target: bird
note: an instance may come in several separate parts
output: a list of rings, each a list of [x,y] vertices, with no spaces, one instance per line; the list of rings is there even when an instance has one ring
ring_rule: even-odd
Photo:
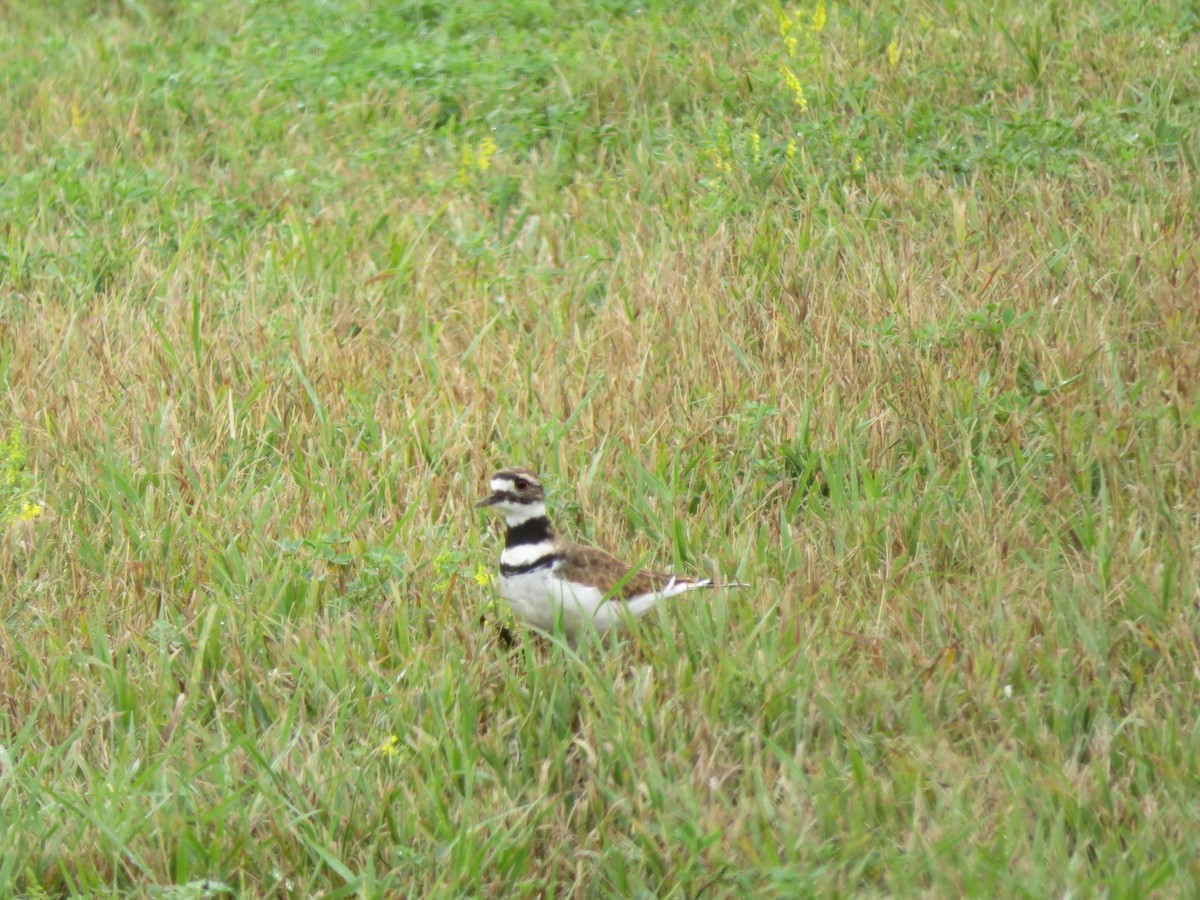
[[[499,559],[498,593],[506,600],[519,620],[543,632],[552,632],[558,619],[570,646],[577,647],[582,636],[590,630],[603,634],[645,614],[662,600],[697,589],[743,586],[736,582],[719,583],[714,580],[633,568],[602,549],[564,540],[554,528],[546,512],[546,492],[536,472],[522,466],[507,466],[496,471],[489,481],[490,493],[475,504],[479,508],[490,508],[502,515],[506,525],[505,543]]]

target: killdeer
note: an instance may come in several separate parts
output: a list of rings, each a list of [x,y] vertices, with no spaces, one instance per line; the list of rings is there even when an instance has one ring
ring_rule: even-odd
[[[601,549],[563,541],[547,517],[543,485],[533,471],[520,467],[503,467],[490,479],[490,494],[478,502],[476,507],[493,507],[505,517],[507,527],[505,545],[500,558],[499,591],[519,619],[541,630],[551,631],[559,616],[570,645],[577,646],[580,635],[589,629],[603,633],[621,624],[626,617],[638,618],[663,599],[700,588],[740,586],[735,583],[718,584],[712,580],[634,569]]]

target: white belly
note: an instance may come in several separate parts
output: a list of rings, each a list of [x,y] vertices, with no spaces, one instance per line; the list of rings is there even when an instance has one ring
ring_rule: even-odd
[[[558,578],[550,568],[517,575],[500,577],[498,583],[500,594],[510,605],[518,618],[542,630],[552,631],[556,618],[561,617],[565,633],[573,640],[580,631],[590,627],[604,633],[621,622],[622,612],[627,612],[627,605],[621,601],[608,601],[602,592],[593,587],[573,584]],[[646,610],[640,609],[633,614],[639,614]]]

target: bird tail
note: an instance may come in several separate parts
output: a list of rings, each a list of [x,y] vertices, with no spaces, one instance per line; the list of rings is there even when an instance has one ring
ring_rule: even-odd
[[[717,589],[728,588],[747,587],[747,584],[739,582],[719,582],[709,578],[698,579],[675,577],[666,587],[664,594],[668,596],[696,589],[707,588]]]

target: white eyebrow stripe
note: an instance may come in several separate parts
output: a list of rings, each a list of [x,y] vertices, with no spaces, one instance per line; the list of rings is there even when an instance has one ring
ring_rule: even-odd
[[[517,491],[516,483],[518,476],[506,475],[493,476],[490,482],[490,488],[494,491]],[[527,486],[541,486],[540,481],[527,476],[520,476],[526,482]]]

